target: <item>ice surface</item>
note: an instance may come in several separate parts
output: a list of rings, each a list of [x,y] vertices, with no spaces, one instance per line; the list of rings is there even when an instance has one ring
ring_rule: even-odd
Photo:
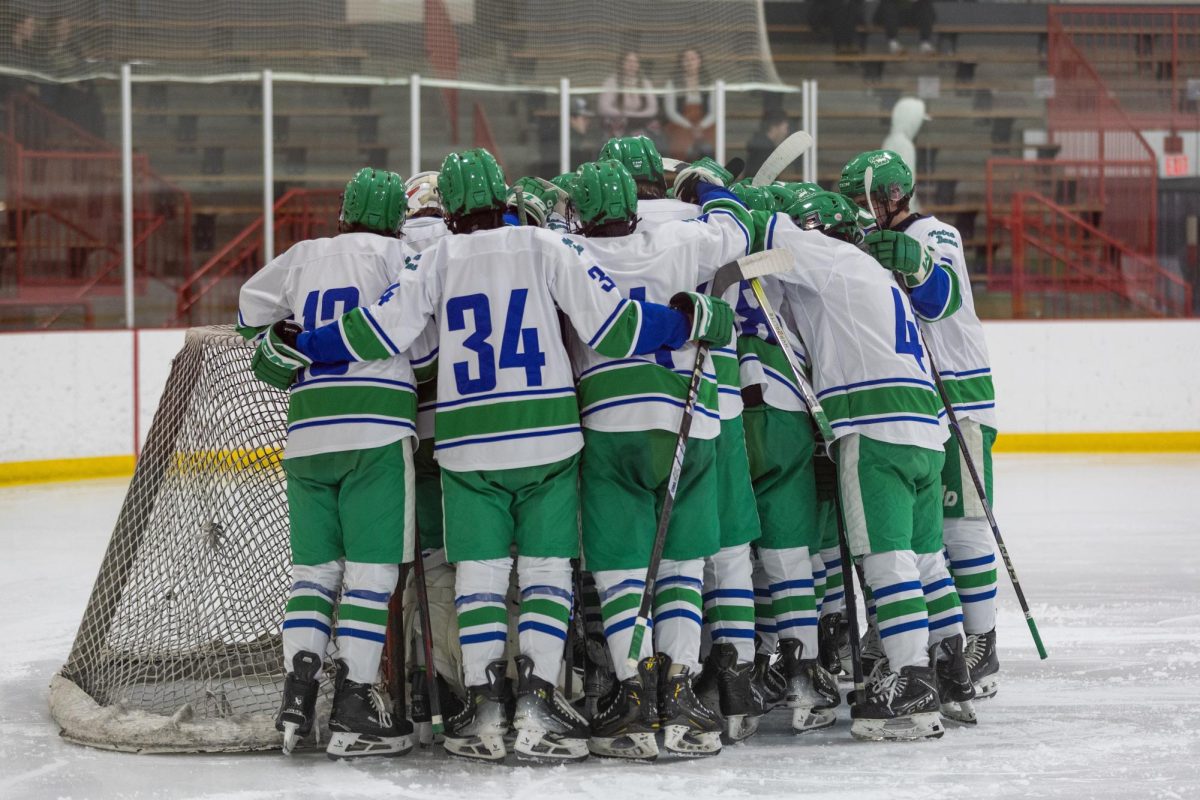
[[[786,713],[771,714],[756,738],[705,762],[666,760],[650,766],[594,761],[570,767],[490,767],[449,760],[439,752],[357,764],[331,763],[321,755],[138,756],[92,750],[61,741],[46,708],[46,685],[67,655],[124,493],[124,480],[0,489],[0,749],[0,799],[62,797],[265,798],[522,798],[763,798],[768,797],[847,798],[1200,798],[1200,456],[1063,457],[997,456],[998,514],[1051,657],[1039,663],[1011,592],[1003,580],[999,638],[1003,680],[998,697],[978,704],[981,723],[975,730],[949,728],[943,740],[909,745],[852,742],[844,709],[838,727],[804,739],[788,735]]]

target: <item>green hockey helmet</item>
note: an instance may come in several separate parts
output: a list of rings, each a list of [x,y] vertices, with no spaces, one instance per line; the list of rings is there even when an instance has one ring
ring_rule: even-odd
[[[381,234],[394,235],[400,231],[404,219],[407,202],[404,183],[397,173],[364,167],[347,183],[343,193],[339,221],[342,226],[360,226]]]
[[[663,160],[655,144],[646,136],[611,137],[602,147],[598,156],[598,161],[615,160],[623,164],[635,181],[664,182],[664,171]]]
[[[911,169],[896,152],[888,150],[874,150],[861,153],[849,161],[842,170],[838,185],[838,191],[845,196],[857,199],[865,196],[865,176],[868,166],[873,170],[872,183],[872,194],[894,203],[912,195],[914,188],[914,179]]]
[[[509,190],[507,198],[507,206],[514,210],[518,208],[518,194],[520,194],[524,205],[527,219],[527,224],[539,227],[544,227],[553,208],[553,192],[547,192],[536,177],[522,177],[517,180]]]
[[[863,241],[863,235],[859,222],[859,210],[850,199],[841,194],[822,191],[795,202],[785,211],[800,228],[807,230],[819,230],[833,237],[857,245]]]
[[[794,194],[794,200],[806,199],[814,194],[825,191],[819,184],[810,182],[790,182],[783,185]]]
[[[795,193],[784,184],[777,182],[763,187],[766,192],[770,194],[774,201],[774,211],[784,211],[795,201],[796,197]]]
[[[579,221],[585,229],[610,222],[634,219],[637,211],[637,191],[634,179],[622,162],[610,159],[602,161],[585,163],[579,167],[570,189],[572,201]]]
[[[774,212],[776,208],[774,196],[765,188],[742,183],[736,183],[729,187],[729,191],[737,197],[745,206],[751,210]]]
[[[481,147],[448,154],[443,161],[438,177],[438,188],[445,213],[450,216],[463,216],[481,211],[502,209],[506,206],[507,187],[502,169],[490,152]]]
[[[577,174],[576,172],[567,172],[550,179],[550,183],[565,191],[570,195],[571,189],[571,185],[575,179]]]

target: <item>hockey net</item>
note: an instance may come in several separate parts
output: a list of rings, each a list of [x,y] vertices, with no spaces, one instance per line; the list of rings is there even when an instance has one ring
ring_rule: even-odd
[[[498,86],[533,84],[557,88],[559,77],[569,77],[578,88],[597,88],[615,69],[616,60],[627,50],[642,54],[648,77],[658,85],[672,73],[677,55],[688,47],[701,53],[710,76],[730,83],[778,83],[766,35],[763,0],[607,0],[601,3],[572,0],[371,0],[255,0],[185,3],[169,0],[147,0],[134,4],[97,3],[93,0],[56,0],[52,4],[19,0],[0,10],[0,71],[53,82],[115,76],[121,64],[132,63],[139,79],[246,80],[265,67],[277,71],[279,80],[291,75],[334,81],[402,81],[414,72],[432,78]]]
[[[273,722],[283,684],[281,629],[290,580],[288,516],[282,460],[286,431],[287,395],[256,380],[248,367],[253,348],[228,326],[189,329],[183,349],[176,357],[67,663],[51,682],[50,711],[68,739],[97,747],[145,752],[254,750],[280,746]]]

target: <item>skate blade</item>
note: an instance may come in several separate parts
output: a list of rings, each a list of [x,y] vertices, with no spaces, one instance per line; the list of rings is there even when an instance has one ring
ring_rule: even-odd
[[[282,754],[290,756],[301,738],[299,734],[299,724],[292,722],[283,722],[283,735]]]
[[[589,752],[593,755],[605,758],[617,758],[626,760],[650,762],[656,760],[659,754],[658,746],[653,732],[644,732],[627,734],[616,737],[591,737],[588,741]]]
[[[941,704],[940,711],[943,717],[958,724],[966,726],[973,726],[977,724],[977,717],[972,700],[957,702],[945,702]]]
[[[497,733],[483,736],[473,736],[460,738],[444,737],[443,742],[443,747],[449,755],[474,761],[483,761],[491,763],[499,763],[503,761],[507,754],[503,737]]]
[[[326,748],[326,754],[330,759],[335,760],[374,756],[397,757],[408,753],[414,748],[414,739],[412,735],[406,735],[395,737],[382,737],[364,734],[344,732],[334,732]]]
[[[802,706],[792,708],[792,730],[794,734],[802,734],[830,727],[836,722],[836,713],[829,709],[817,709]]]
[[[748,739],[756,733],[759,726],[760,718],[756,716],[744,715],[733,715],[726,718],[726,722],[722,740],[725,744],[733,744]]]
[[[685,725],[666,725],[664,729],[664,748],[669,752],[675,755],[689,758],[714,756],[720,753],[721,749],[720,731],[697,732]]]
[[[438,742],[439,738],[433,732],[432,723],[428,721],[414,723],[414,735],[419,746],[423,748],[429,747]]]
[[[985,677],[975,684],[976,695],[975,699],[986,699],[995,696],[998,690],[999,679],[997,675],[991,675]]]
[[[926,712],[899,718],[886,720],[878,719],[855,719],[852,724],[851,733],[854,738],[863,741],[914,741],[941,738],[945,731],[939,714],[935,712]]]
[[[514,746],[514,751],[518,760],[533,763],[556,763],[580,761],[586,759],[589,754],[587,739],[562,737],[542,729],[521,729],[518,733]]]

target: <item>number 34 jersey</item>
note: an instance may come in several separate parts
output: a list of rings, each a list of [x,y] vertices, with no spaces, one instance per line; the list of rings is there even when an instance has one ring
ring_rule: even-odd
[[[261,327],[292,317],[308,331],[333,321],[364,303],[372,302],[394,281],[398,268],[416,252],[397,239],[369,233],[346,233],[335,237],[301,241],[263,267],[242,286],[239,299],[239,325]],[[290,391],[286,458],[324,453],[380,447],[414,434],[416,410],[415,380],[407,356],[398,356],[379,361],[331,365],[316,364],[300,372]]]
[[[815,231],[800,230],[784,214],[775,214],[767,228],[766,247],[785,247],[794,257],[793,269],[766,279],[781,287],[784,301],[809,352],[815,390],[837,438],[854,432],[884,442],[942,450],[949,430],[942,421],[943,409],[929,370],[909,301],[885,269],[858,248]]]
[[[436,452],[440,466],[453,471],[506,469],[547,464],[566,458],[582,449],[580,419],[571,367],[562,338],[558,310],[564,311],[581,340],[602,353],[621,358],[665,340],[667,323],[681,323],[682,315],[625,299],[598,263],[584,256],[582,248],[559,234],[532,227],[510,227],[447,237],[409,260],[399,277],[374,306],[361,308],[341,318],[338,325],[317,332],[311,352],[321,360],[385,358],[408,348],[433,315],[438,323],[438,376],[435,421]]]

